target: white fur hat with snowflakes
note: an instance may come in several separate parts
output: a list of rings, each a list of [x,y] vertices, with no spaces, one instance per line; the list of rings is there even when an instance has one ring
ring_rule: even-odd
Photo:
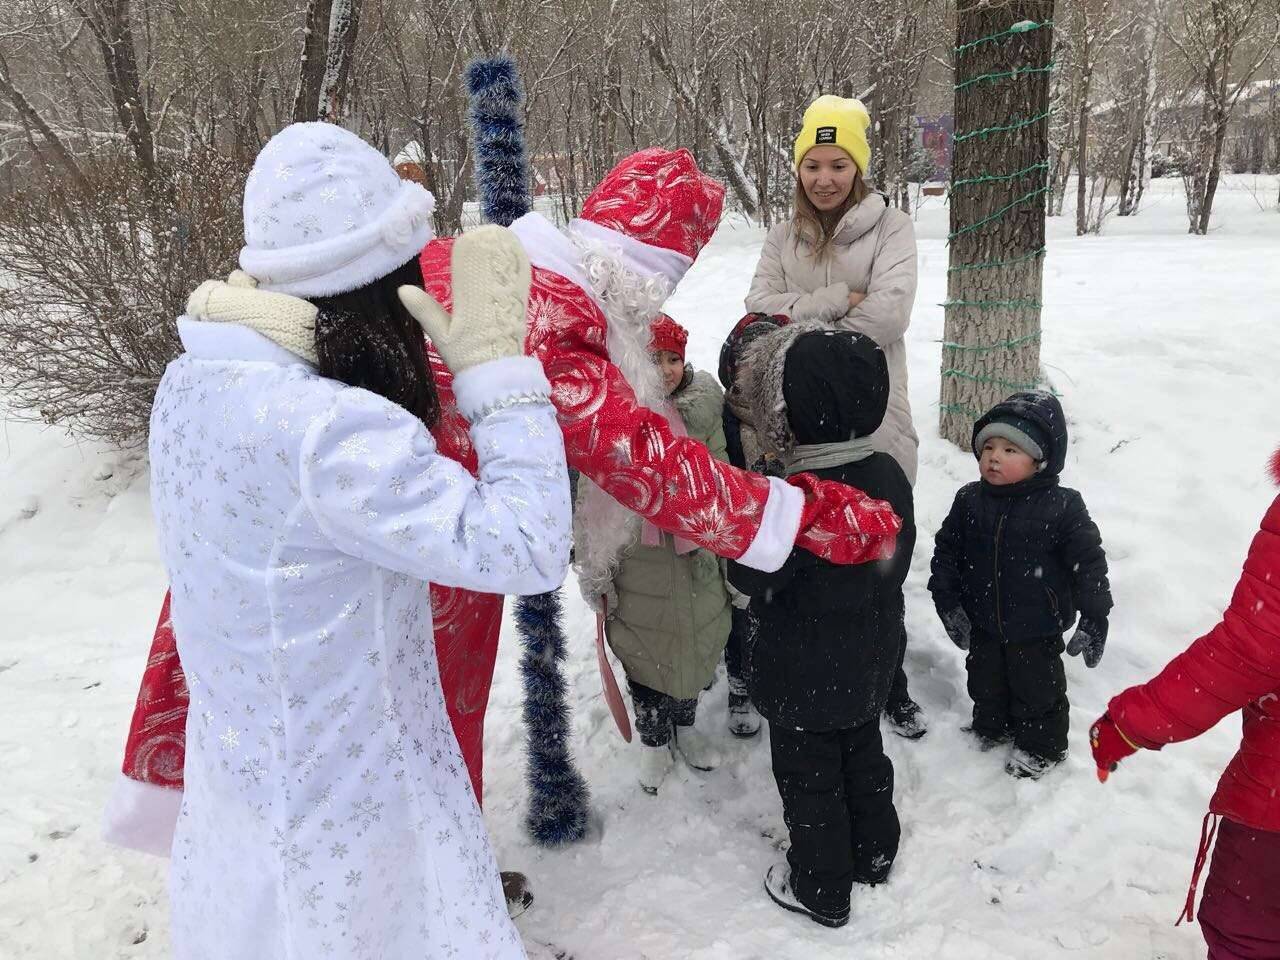
[[[305,298],[327,296],[359,289],[413,259],[433,236],[434,195],[418,184],[401,180],[385,156],[351,132],[326,122],[293,123],[271,138],[257,158],[246,183],[243,207],[245,244],[239,256],[240,267],[258,281],[259,288]]]

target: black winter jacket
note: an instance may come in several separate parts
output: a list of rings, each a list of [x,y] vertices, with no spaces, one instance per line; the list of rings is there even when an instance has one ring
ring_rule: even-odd
[[[758,626],[746,652],[752,700],[765,718],[792,728],[821,731],[851,728],[877,718],[887,699],[901,643],[902,586],[909,568],[915,537],[912,491],[904,472],[891,455],[878,452],[862,460],[812,472],[822,479],[844,483],[890,503],[903,522],[892,559],[859,565],[836,565],[796,548],[781,569],[771,575],[730,562],[729,579],[736,589],[752,597],[751,609]],[[869,339],[853,334],[806,334],[791,347],[786,360],[785,396],[789,420],[799,442],[809,444],[848,439],[855,425],[867,436],[883,417],[888,391],[888,372],[881,352]],[[884,381],[872,399],[853,383],[870,379],[860,367],[849,368],[851,351],[861,356]],[[875,407],[867,417],[867,402]]]
[[[1067,430],[1059,402],[1047,394],[1016,395],[995,408],[975,424],[974,435],[1015,404],[1016,416],[1036,422],[1049,438],[1045,469],[1019,484],[998,487],[979,480],[959,489],[952,507],[937,534],[928,587],[940,614],[958,606],[964,609],[974,627],[1010,642],[1060,635],[1075,622],[1078,612],[1095,619],[1105,619],[1113,606],[1099,530],[1091,519],[1079,492],[1059,485],[1059,474],[1065,464]]]

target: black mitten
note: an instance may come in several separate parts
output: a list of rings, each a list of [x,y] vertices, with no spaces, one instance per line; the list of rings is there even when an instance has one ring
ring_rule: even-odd
[[[1095,619],[1088,616],[1082,616],[1073,635],[1066,648],[1066,652],[1073,657],[1082,654],[1086,667],[1093,668],[1097,666],[1103,656],[1108,630],[1108,623],[1106,619]]]
[[[939,614],[945,630],[952,641],[960,650],[969,650],[972,628],[967,613],[960,607],[956,607]]]

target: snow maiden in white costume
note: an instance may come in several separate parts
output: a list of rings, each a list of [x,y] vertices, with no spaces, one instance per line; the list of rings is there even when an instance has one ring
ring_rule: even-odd
[[[570,510],[563,444],[541,365],[520,355],[530,269],[518,242],[500,227],[484,227],[453,245],[454,316],[414,304],[420,320],[453,372],[458,405],[471,421],[481,479],[440,455],[419,414],[387,396],[319,375],[317,327],[336,322],[310,303],[400,275],[430,237],[431,196],[415,184],[401,183],[383,156],[349,133],[327,124],[297,124],[273,138],[256,162],[246,188],[243,266],[259,290],[206,283],[178,323],[185,351],[167,370],[156,396],[150,443],[154,511],[173,592],[172,614],[191,691],[183,803],[174,843],[171,882],[174,952],[181,960],[519,958],[525,954],[507,912],[486,832],[452,731],[439,684],[426,581],[496,593],[538,593],[561,583],[568,560]],[[201,321],[200,315],[241,318],[241,323]],[[385,344],[399,342],[388,320]]]

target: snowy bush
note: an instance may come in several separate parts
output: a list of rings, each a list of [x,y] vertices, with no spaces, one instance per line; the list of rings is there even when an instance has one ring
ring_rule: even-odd
[[[84,184],[65,181],[17,190],[0,202],[0,383],[11,415],[62,425],[75,434],[129,446],[144,441],[154,391],[166,365],[178,350],[175,321],[196,284],[233,268],[242,237],[240,201],[248,163],[209,151],[159,161],[155,178],[143,178],[123,151],[105,149],[81,160]]]

